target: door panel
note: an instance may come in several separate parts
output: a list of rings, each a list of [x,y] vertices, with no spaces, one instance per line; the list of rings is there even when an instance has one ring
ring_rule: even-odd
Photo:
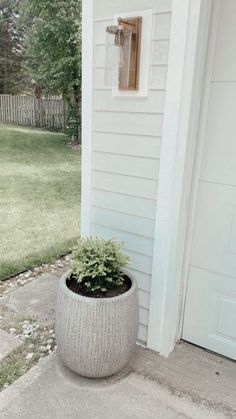
[[[236,282],[234,278],[230,278],[223,275],[204,270],[196,267],[191,267],[189,273],[189,282],[192,286],[188,287],[187,296],[187,302],[185,314],[184,332],[184,336],[189,341],[231,358],[236,359]]]
[[[199,185],[198,197],[193,234],[190,264],[207,270],[220,273],[229,276],[236,277],[236,187],[200,182]]]
[[[201,168],[198,180],[198,191],[195,212],[189,268],[183,330],[184,339],[229,357],[236,359],[236,56],[235,52],[236,40],[236,0],[223,0],[221,4],[212,77],[209,86],[209,97],[204,136],[203,152],[201,158]]]
[[[205,135],[206,140],[204,146],[201,167],[200,180],[225,184],[235,185],[236,177],[236,91],[236,82],[215,82],[211,83],[210,92],[210,96],[208,108],[207,121]]]
[[[236,80],[236,60],[232,60],[232,54],[235,50],[236,28],[235,20],[236,12],[236,0],[222,0],[221,3],[220,18],[217,36],[215,52],[215,59],[213,71],[213,80],[230,80]]]

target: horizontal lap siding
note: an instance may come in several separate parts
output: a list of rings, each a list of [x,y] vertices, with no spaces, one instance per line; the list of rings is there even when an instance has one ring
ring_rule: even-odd
[[[95,6],[95,21],[99,20],[102,21],[107,19],[111,19],[113,15],[126,12],[132,12],[137,10],[154,9],[161,14],[162,13],[171,12],[172,4],[172,0],[128,0],[130,1],[124,0],[95,0],[94,4]]]
[[[94,40],[94,59],[93,132],[92,159],[93,163],[92,190],[92,234],[96,236],[102,236],[106,238],[117,238],[125,243],[125,250],[130,258],[130,270],[136,277],[139,288],[139,302],[140,308],[139,319],[140,325],[138,339],[145,344],[147,337],[152,265],[153,245],[158,187],[158,179],[161,145],[162,127],[165,102],[165,94],[168,59],[169,39],[171,19],[171,0],[117,0],[113,2],[109,0],[95,0]],[[137,98],[113,97],[111,88],[105,87],[104,80],[106,26],[113,23],[113,15],[138,10],[154,9],[150,65],[147,69],[149,76],[149,93],[147,98]]]
[[[157,195],[157,190],[158,186],[156,180],[150,179],[141,178],[141,177],[128,176],[124,174],[110,173],[108,175],[108,171],[100,171],[96,170],[94,173],[94,187],[97,189],[104,190],[110,192],[115,192],[121,194],[129,195],[148,199],[155,200]]]
[[[157,180],[158,175],[159,163],[159,159],[153,158],[145,158],[134,156],[101,152],[94,152],[93,160],[94,170],[102,170],[113,173],[119,173],[124,175],[140,177],[148,179],[152,179]]]
[[[130,270],[131,268],[140,273],[143,273],[148,275],[149,279],[149,281],[151,281],[151,277],[150,277],[152,269],[152,257],[138,254],[133,251],[131,251],[126,248],[126,252],[129,256],[131,261],[131,265]]]
[[[134,251],[135,253],[142,254],[146,256],[152,256],[153,246],[153,239],[139,235],[140,234],[134,234],[130,232],[119,230],[116,225],[113,227],[109,227],[95,223],[92,225],[93,229],[93,234],[109,239],[112,238],[118,239],[125,243],[125,248]]]
[[[119,231],[129,232],[133,234],[137,234],[144,237],[153,239],[154,221],[149,219],[135,216],[114,211],[113,212],[105,209],[93,207],[93,219],[96,224],[102,226],[106,226],[110,228],[116,227]]]
[[[152,199],[146,198],[142,198],[135,196],[127,195],[121,192],[122,193],[111,192],[100,189],[96,189],[94,186],[92,196],[92,202],[93,206],[99,206],[97,207],[108,209],[126,214],[134,215],[155,220],[156,205],[156,201]],[[96,175],[94,173],[94,178]]]
[[[122,149],[123,155],[130,155],[135,156],[148,157],[153,158],[153,156],[159,159],[161,148],[161,137],[154,137],[150,136],[126,134],[122,133],[115,133],[97,132],[97,130],[94,134],[93,150],[96,151],[115,153],[120,153]]]
[[[162,126],[163,116],[159,114],[139,113],[141,114],[130,112],[130,113],[121,111],[119,112],[111,112],[106,111],[102,112],[94,112],[94,125],[95,131],[101,131],[118,133],[121,132],[125,134],[149,135],[152,136],[161,136],[162,132]]]

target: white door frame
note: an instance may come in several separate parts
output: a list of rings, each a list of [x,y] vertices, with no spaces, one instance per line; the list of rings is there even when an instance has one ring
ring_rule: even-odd
[[[208,37],[212,12],[212,0],[173,0],[173,6],[169,55],[165,111],[164,115],[163,132],[159,180],[153,262],[148,338],[147,347],[167,356],[173,349],[178,336],[179,324],[179,315],[182,286],[182,272],[184,261],[184,255],[185,241],[190,200],[191,184],[199,119],[208,43]]]
[[[186,233],[182,279],[182,289],[180,299],[179,320],[179,324],[177,332],[177,338],[181,338],[183,331],[184,315],[187,290],[188,276],[190,261],[192,241],[198,194],[198,189],[203,151],[207,119],[207,115],[210,95],[210,90],[212,74],[214,63],[217,36],[218,22],[219,24],[220,11],[222,0],[214,0],[212,11],[208,41],[207,52],[207,56],[204,77],[203,89],[197,134],[197,142],[195,152],[192,176],[190,198],[188,219]]]

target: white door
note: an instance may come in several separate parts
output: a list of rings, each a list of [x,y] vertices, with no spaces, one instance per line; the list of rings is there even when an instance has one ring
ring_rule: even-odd
[[[231,358],[236,359],[236,0],[222,0],[217,31],[213,68],[211,76],[209,100],[207,114],[200,174],[198,182],[198,191],[192,240],[191,254],[188,275],[187,293],[183,329],[183,339]]]

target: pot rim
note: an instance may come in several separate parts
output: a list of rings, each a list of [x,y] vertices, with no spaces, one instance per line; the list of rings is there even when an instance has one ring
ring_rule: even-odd
[[[104,303],[108,304],[108,303],[128,298],[130,295],[134,293],[137,288],[137,282],[134,276],[126,269],[122,269],[121,271],[126,275],[128,276],[131,281],[131,287],[129,290],[124,293],[114,297],[99,298],[93,297],[89,297],[78,294],[72,291],[67,287],[66,283],[67,277],[71,274],[71,270],[70,270],[66,272],[61,276],[59,280],[59,284],[60,288],[62,288],[65,293],[77,300],[83,301],[86,302],[93,302],[94,304],[103,302]]]

